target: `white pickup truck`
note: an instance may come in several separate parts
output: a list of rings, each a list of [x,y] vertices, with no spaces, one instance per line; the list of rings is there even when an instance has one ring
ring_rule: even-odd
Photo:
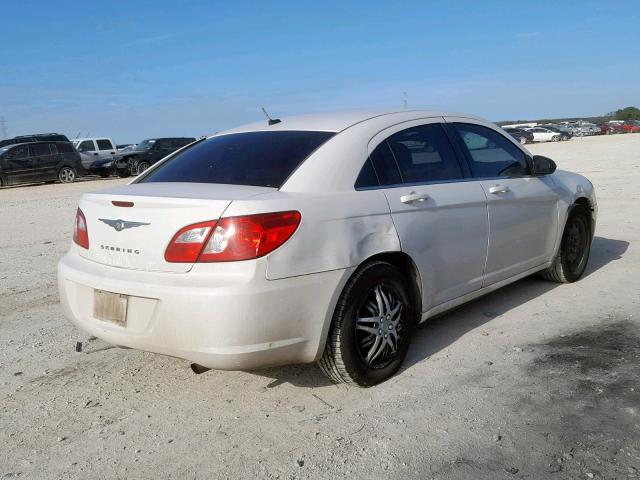
[[[117,149],[115,144],[111,138],[103,137],[94,137],[90,138],[77,138],[72,140],[72,144],[80,154],[83,167],[88,171],[93,163],[98,160],[106,160],[113,159],[117,153]]]

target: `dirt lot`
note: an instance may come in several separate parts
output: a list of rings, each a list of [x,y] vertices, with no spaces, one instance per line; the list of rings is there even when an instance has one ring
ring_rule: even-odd
[[[248,373],[211,371],[196,377],[184,361],[112,347],[81,332],[66,321],[59,309],[54,267],[69,245],[76,204],[80,193],[125,182],[113,180],[0,189],[0,478],[362,478],[477,479],[640,478],[640,170],[640,135],[623,135],[535,145],[530,150],[553,157],[561,168],[585,173],[596,185],[600,215],[587,276],[576,284],[560,286],[534,278],[522,280],[434,321],[419,330],[404,369],[394,379],[369,390],[330,385],[314,365],[296,366]],[[83,342],[82,353],[74,350],[77,341]]]

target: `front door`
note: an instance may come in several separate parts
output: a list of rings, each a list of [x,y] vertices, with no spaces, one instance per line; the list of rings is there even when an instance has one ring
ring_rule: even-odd
[[[482,187],[476,181],[464,181],[462,167],[439,120],[408,127],[396,126],[383,132],[371,141],[379,143],[370,156],[390,206],[392,218],[399,236],[402,250],[414,260],[419,271],[422,287],[423,312],[443,303],[481,288],[487,249],[488,231],[486,199]]]
[[[532,177],[526,152],[497,130],[478,124],[452,122],[453,129],[466,156],[473,176],[478,179],[487,197],[489,224],[489,244],[485,274],[484,286],[503,280],[541,265],[550,260],[553,255],[558,228],[558,196],[551,176]]]
[[[23,144],[13,148],[7,152],[2,157],[2,166],[7,180],[7,184],[27,183],[33,181],[34,175],[34,166],[31,158],[29,154],[29,148],[27,144]]]

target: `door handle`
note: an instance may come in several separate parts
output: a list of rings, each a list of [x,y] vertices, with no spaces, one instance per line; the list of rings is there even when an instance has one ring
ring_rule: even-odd
[[[412,192],[408,194],[401,196],[400,199],[401,202],[407,204],[415,202],[423,202],[428,199],[429,199],[429,195],[425,193],[420,193]]]
[[[96,156],[99,154],[96,152],[95,152],[92,154]]]
[[[510,191],[508,186],[501,186],[497,185],[493,187],[490,187],[489,192],[492,194],[497,194],[506,193]]]

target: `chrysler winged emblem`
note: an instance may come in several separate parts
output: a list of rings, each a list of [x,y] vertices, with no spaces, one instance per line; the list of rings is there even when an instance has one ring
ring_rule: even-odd
[[[115,230],[119,232],[125,229],[142,226],[150,225],[150,223],[139,222],[127,221],[120,219],[112,220],[114,219],[107,219],[99,218],[99,220],[115,229]]]

